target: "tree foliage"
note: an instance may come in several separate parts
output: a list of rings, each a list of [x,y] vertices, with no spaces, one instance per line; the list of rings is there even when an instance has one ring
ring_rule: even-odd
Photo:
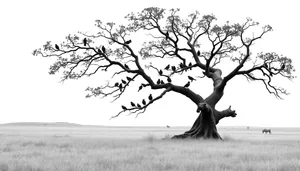
[[[127,105],[122,106],[122,111],[113,117],[119,116],[123,112],[138,114],[145,112],[148,106],[159,100],[168,92],[176,92],[184,95],[197,104],[204,100],[210,100],[215,91],[223,91],[225,86],[234,76],[244,76],[250,81],[261,81],[268,92],[281,99],[281,94],[287,94],[286,89],[272,85],[272,77],[279,76],[292,80],[294,70],[291,59],[273,52],[252,54],[250,48],[267,33],[272,31],[272,27],[268,25],[259,28],[259,23],[247,18],[245,22],[240,24],[227,22],[222,25],[216,23],[217,18],[213,15],[202,15],[197,11],[192,13],[185,18],[179,17],[179,9],[172,9],[168,11],[160,8],[150,7],[136,13],[130,13],[125,17],[128,21],[128,25],[117,25],[112,22],[104,23],[100,20],[96,20],[96,26],[99,31],[94,34],[81,33],[67,36],[64,42],[54,45],[50,40],[41,48],[34,50],[33,54],[57,59],[50,67],[49,75],[58,73],[62,75],[62,81],[70,79],[78,79],[85,76],[91,76],[99,72],[107,72],[112,73],[111,80],[105,84],[98,87],[87,87],[89,93],[86,97],[97,96],[105,97],[111,96],[116,100],[122,96],[129,86],[134,85],[133,82],[140,82],[136,90],[141,91],[147,87],[153,90],[161,90],[157,96],[150,96],[145,98],[140,102],[131,102]],[[203,77],[207,77],[213,81],[213,93],[205,99],[190,89],[190,85]],[[227,75],[222,76],[222,70],[218,67],[226,59],[232,61],[235,65]],[[136,50],[135,40],[131,40],[131,36],[140,33],[148,35],[148,39]],[[177,84],[172,80],[178,76],[186,76],[185,83]],[[220,100],[221,96],[214,99],[216,103]]]

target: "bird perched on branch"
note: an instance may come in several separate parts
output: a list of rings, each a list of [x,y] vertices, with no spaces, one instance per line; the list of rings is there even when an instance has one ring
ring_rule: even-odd
[[[135,103],[131,102],[131,106],[134,107],[135,107]]]
[[[190,86],[190,82],[189,81],[183,86],[186,88],[188,88]]]
[[[119,84],[119,90],[122,91],[123,85],[121,84]]]
[[[143,98],[142,103],[144,105],[146,105],[146,102]]]
[[[123,110],[127,110],[127,108],[126,107],[122,105],[123,106],[121,106]]]
[[[129,40],[125,42],[125,44],[129,44],[133,41]]]
[[[152,94],[151,93],[148,97],[148,98],[150,101],[153,100]]]
[[[130,81],[133,79],[127,76],[126,78],[129,82]]]
[[[163,80],[162,81],[161,79],[160,84],[165,84]]]
[[[144,86],[140,85],[138,91],[139,92],[143,87]]]
[[[168,70],[169,70],[170,66],[171,65],[168,65],[163,69]]]
[[[102,53],[100,49],[98,49],[98,53],[101,54]]]
[[[192,81],[191,82],[195,80],[196,80],[196,79],[190,76],[188,76],[188,79]]]
[[[121,80],[123,84],[124,84],[128,83],[126,81],[122,79],[123,80]]]
[[[197,54],[197,56],[200,56],[200,51],[198,49]]]
[[[102,51],[105,55],[106,51],[106,49],[103,45],[102,47]]]
[[[116,87],[120,85],[119,84],[117,81],[115,84]]]
[[[174,66],[171,67],[174,72],[176,71],[176,67]]]
[[[169,77],[168,76],[167,80],[169,83],[172,82],[171,78]]]
[[[128,65],[126,64],[123,66],[127,69],[129,69]]]
[[[137,103],[137,107],[140,108],[141,108],[141,105]]]
[[[160,79],[158,79],[157,82],[157,84],[160,84]]]
[[[161,70],[159,70],[159,74],[162,75],[163,73],[163,71]]]
[[[85,37],[83,40],[84,46],[88,45],[87,44],[87,39]]]
[[[55,48],[58,50],[60,50],[59,46],[56,44],[55,43]]]

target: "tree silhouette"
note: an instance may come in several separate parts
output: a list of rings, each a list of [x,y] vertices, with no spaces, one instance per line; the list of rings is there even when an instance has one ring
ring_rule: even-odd
[[[172,9],[168,11],[160,8],[151,7],[145,9],[138,13],[127,14],[128,25],[120,25],[110,22],[105,24],[96,19],[96,27],[100,30],[95,34],[81,33],[77,35],[68,35],[65,42],[55,46],[49,41],[41,48],[34,50],[33,54],[45,57],[53,57],[57,59],[50,67],[50,74],[62,73],[62,81],[70,79],[78,79],[84,76],[91,76],[99,72],[107,72],[112,74],[111,80],[104,85],[97,87],[87,87],[89,93],[86,97],[97,96],[106,97],[111,96],[116,100],[122,96],[129,86],[134,86],[133,82],[138,82],[137,91],[142,91],[146,88],[154,92],[147,98],[151,101],[146,102],[147,97],[141,97],[142,107],[139,103],[130,102],[121,106],[121,111],[111,118],[118,117],[121,113],[139,114],[144,113],[149,106],[164,97],[167,93],[176,92],[190,99],[197,107],[196,111],[200,113],[190,130],[180,135],[176,135],[172,138],[210,138],[221,139],[217,131],[216,126],[223,117],[236,117],[236,112],[230,108],[218,111],[215,106],[223,96],[225,87],[230,80],[237,76],[244,76],[247,80],[261,82],[269,93],[279,98],[288,92],[283,88],[274,86],[272,80],[275,76],[293,79],[294,68],[291,59],[273,52],[267,53],[262,52],[255,55],[251,53],[251,47],[268,32],[273,31],[269,24],[258,29],[259,23],[247,18],[245,22],[240,24],[236,23],[232,24],[228,22],[222,25],[213,24],[217,18],[213,15],[206,15],[200,16],[199,12],[192,13],[183,19],[178,14],[180,9]],[[211,79],[213,91],[208,97],[204,97],[189,88],[204,77]],[[141,44],[137,44],[131,35],[143,33],[152,39]],[[223,77],[221,67],[222,61],[232,61],[232,66],[229,73]],[[107,40],[107,44],[103,44],[103,40]],[[135,49],[140,45],[139,51]]]

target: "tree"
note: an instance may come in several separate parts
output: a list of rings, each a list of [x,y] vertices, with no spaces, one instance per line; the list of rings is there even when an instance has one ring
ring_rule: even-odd
[[[244,76],[249,81],[257,81],[262,83],[268,92],[278,98],[289,93],[283,88],[274,86],[272,80],[276,77],[283,77],[292,81],[294,69],[291,59],[273,52],[252,54],[250,47],[272,29],[269,25],[258,28],[259,23],[247,18],[245,22],[241,24],[236,23],[232,24],[228,22],[222,25],[215,24],[217,18],[213,15],[201,15],[197,11],[189,15],[185,20],[178,15],[180,9],[172,9],[168,11],[160,8],[151,7],[145,9],[138,13],[131,13],[124,18],[128,19],[128,25],[120,25],[110,22],[105,24],[96,19],[96,26],[100,31],[95,34],[78,33],[80,35],[68,35],[65,42],[55,46],[49,41],[41,48],[34,50],[33,54],[45,57],[53,57],[57,59],[50,67],[50,74],[62,73],[62,81],[81,78],[85,76],[92,76],[99,72],[107,72],[112,74],[110,81],[98,87],[87,87],[89,93],[86,97],[97,96],[106,97],[111,96],[115,100],[119,99],[130,86],[135,86],[138,81],[137,91],[142,91],[146,89],[153,91],[151,95],[145,97],[139,102],[128,102],[128,105],[122,105],[121,111],[111,118],[118,117],[121,113],[138,114],[144,113],[149,106],[163,98],[167,93],[176,92],[188,98],[196,105],[199,115],[190,130],[180,135],[176,135],[172,138],[205,138],[221,139],[216,127],[220,120],[226,117],[236,117],[236,112],[230,108],[218,111],[215,106],[223,96],[226,85],[233,77]],[[204,97],[189,88],[202,78],[207,78],[212,80],[213,91],[208,97]],[[149,35],[138,51],[134,50],[138,45],[131,38],[132,34],[138,34]],[[220,68],[222,61],[231,61],[233,67],[224,77]],[[173,80],[180,77],[180,82]],[[158,95],[154,95],[156,91],[160,91]]]

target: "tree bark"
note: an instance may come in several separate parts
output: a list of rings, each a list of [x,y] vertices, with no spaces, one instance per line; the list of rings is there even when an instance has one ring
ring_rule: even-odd
[[[191,129],[182,134],[173,136],[172,139],[183,139],[187,138],[198,139],[218,139],[222,140],[222,139],[218,133],[217,130],[216,125],[216,121],[214,113],[216,111],[212,108],[211,108],[209,104],[205,103],[200,103],[198,106],[197,112],[201,112],[200,113],[198,117],[194,123]]]

